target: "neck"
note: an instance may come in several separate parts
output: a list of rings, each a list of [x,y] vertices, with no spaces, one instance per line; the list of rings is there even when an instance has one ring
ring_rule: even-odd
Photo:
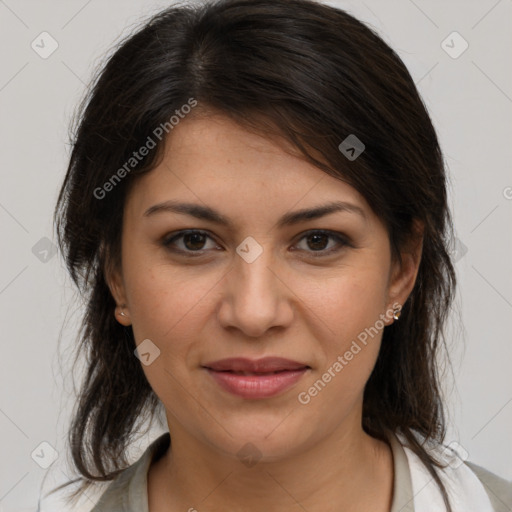
[[[394,477],[392,453],[388,445],[369,436],[360,428],[347,430],[338,430],[309,449],[277,461],[260,460],[252,465],[245,465],[233,457],[225,456],[182,431],[174,429],[171,435],[171,448],[150,469],[148,480],[148,492],[151,512],[197,511],[202,512],[219,512],[227,509],[254,512],[264,510],[271,512],[284,510],[301,512],[332,511],[359,512],[369,510],[376,512],[390,512]]]

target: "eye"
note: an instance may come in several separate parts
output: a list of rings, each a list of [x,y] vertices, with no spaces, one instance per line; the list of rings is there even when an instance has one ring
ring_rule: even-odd
[[[312,256],[317,257],[329,255],[340,250],[345,246],[352,246],[347,237],[335,232],[323,230],[314,230],[307,233],[300,238],[300,241],[305,240],[307,248],[299,248],[300,251],[310,252]],[[206,232],[198,230],[186,230],[174,234],[164,239],[162,244],[171,251],[181,253],[191,257],[200,256],[209,248],[205,247],[207,240],[213,241],[212,237]],[[334,246],[327,249],[329,239],[336,240]],[[209,249],[213,249],[218,246],[215,245]]]
[[[334,232],[323,230],[317,230],[306,233],[299,241],[306,240],[306,246],[313,250],[309,251],[308,248],[299,250],[305,250],[313,253],[312,256],[316,257],[329,255],[340,250],[345,246],[351,246],[351,245],[346,237]],[[326,250],[326,246],[328,246],[329,239],[335,240],[336,244],[332,247]],[[321,253],[319,254],[313,254],[315,253]]]
[[[205,240],[208,239],[212,240],[212,238],[205,232],[197,230],[190,230],[186,231],[182,231],[169,238],[167,238],[163,241],[163,245],[171,250],[176,252],[187,253],[198,253],[199,256],[205,249]],[[176,247],[176,241],[181,240],[183,244],[182,247]]]

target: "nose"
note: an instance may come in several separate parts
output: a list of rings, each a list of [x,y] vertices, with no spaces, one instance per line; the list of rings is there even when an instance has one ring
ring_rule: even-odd
[[[255,338],[261,337],[270,329],[284,328],[290,325],[293,318],[293,300],[294,294],[286,283],[286,276],[282,266],[274,260],[270,249],[264,247],[262,252],[254,261],[249,262],[237,254],[231,270],[227,275],[222,295],[222,302],[218,311],[218,319],[224,329],[239,329],[246,337]]]

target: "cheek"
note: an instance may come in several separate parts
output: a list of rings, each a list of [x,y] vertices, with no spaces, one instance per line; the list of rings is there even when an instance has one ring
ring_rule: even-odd
[[[204,342],[204,326],[214,313],[215,296],[221,283],[219,272],[206,272],[198,267],[173,265],[157,260],[153,254],[144,253],[142,250],[131,252],[131,264],[127,262],[125,270],[125,277],[133,330],[137,344],[148,338],[160,349],[160,355],[155,364],[144,368],[150,382],[154,379],[169,378],[164,369],[183,377],[201,358],[201,342]]]
[[[148,338],[158,347],[159,355],[151,364],[141,366],[147,379],[154,391],[165,404],[167,408],[176,406],[172,398],[183,393],[182,387],[179,383],[187,380],[191,362],[195,361],[200,350],[199,342],[201,338],[200,331],[203,317],[209,313],[204,309],[207,304],[208,291],[212,289],[214,283],[196,278],[191,278],[187,272],[163,266],[138,268],[132,274],[126,272],[133,332],[137,345]]]
[[[318,371],[312,380],[317,383],[315,387],[324,397],[317,401],[317,405],[328,403],[332,405],[344,403],[347,407],[357,399],[363,390],[377,359],[384,325],[379,316],[385,311],[386,283],[385,272],[380,272],[377,265],[346,268],[332,276],[312,293],[307,283],[303,283],[302,297],[309,290],[308,308],[313,310],[327,328],[323,331],[325,336],[316,337],[323,353]],[[311,390],[313,394],[318,391]]]
[[[386,308],[386,287],[385,272],[379,272],[378,264],[373,266],[344,268],[334,273],[321,282],[317,282],[313,288],[310,280],[304,279],[297,280],[294,290],[327,328],[337,349],[343,348],[347,342],[374,325]]]
[[[174,270],[169,267],[151,268],[133,276],[129,288],[129,298],[131,307],[133,311],[132,318],[135,336],[136,340],[152,337],[162,343],[169,338],[182,339],[184,333],[190,333],[197,321],[198,313],[201,309],[201,301],[212,287],[214,283],[210,284],[208,280],[194,278],[182,270]]]

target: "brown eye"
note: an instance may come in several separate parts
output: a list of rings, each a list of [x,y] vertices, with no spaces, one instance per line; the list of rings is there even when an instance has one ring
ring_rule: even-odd
[[[196,230],[192,230],[190,231],[182,231],[164,240],[163,245],[170,250],[185,253],[200,253],[204,250],[209,249],[205,246],[208,239],[212,240],[208,234],[204,232]],[[177,243],[179,241],[183,242],[181,244]]]
[[[306,247],[299,248],[300,250],[312,253],[313,256],[317,257],[329,255],[340,250],[345,246],[351,246],[347,238],[337,233],[326,231],[314,231],[308,233],[301,238],[301,241],[306,239]],[[336,240],[335,244],[329,248],[327,248],[330,240]],[[320,254],[313,254],[318,253]]]
[[[183,236],[183,241],[186,248],[192,250],[201,250],[205,243],[205,235],[201,233],[188,233]]]
[[[162,243],[167,249],[173,252],[184,254],[188,256],[201,256],[208,250],[218,248],[211,236],[206,232],[198,230],[188,230],[176,233],[167,237]],[[306,233],[299,241],[306,241],[306,245],[298,249],[315,257],[327,256],[339,251],[346,246],[353,247],[347,237],[335,232],[317,230]],[[212,242],[213,246],[207,247],[208,239]],[[336,242],[329,247],[331,241]]]
[[[325,234],[321,233],[321,234],[316,233],[314,234],[308,235],[307,239],[309,243],[309,247],[314,250],[324,250],[327,245],[329,240],[329,236]]]

